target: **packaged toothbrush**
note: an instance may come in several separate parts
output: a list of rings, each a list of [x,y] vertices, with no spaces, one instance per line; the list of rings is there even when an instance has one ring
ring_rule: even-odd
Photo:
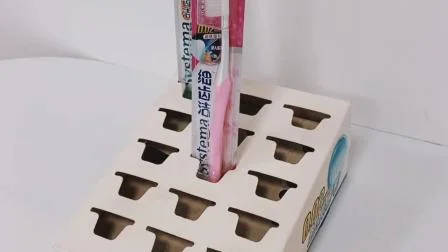
[[[211,142],[211,125],[214,115],[213,111],[215,96],[215,83],[216,76],[221,59],[221,0],[193,0],[193,24],[192,28],[193,40],[193,71],[192,94],[192,155],[199,160],[200,164],[198,171],[198,176],[209,181],[212,176],[218,177],[218,175],[212,175],[210,155]]]
[[[192,62],[193,68],[192,96],[193,106],[192,155],[200,160],[200,165],[197,176],[216,183],[226,171],[235,167],[238,131],[237,120],[239,108],[239,99],[242,46],[244,19],[244,0],[193,0],[192,11],[193,58]]]
[[[178,82],[183,84],[183,97],[191,99],[192,77],[192,55],[191,51],[192,47],[192,0],[174,0],[175,16],[176,43],[177,47],[178,71]]]
[[[224,127],[227,143],[225,144],[227,147],[224,152],[224,173],[231,169],[235,168],[236,164],[236,152],[238,145],[238,131],[239,129],[237,121],[239,112],[240,100],[240,90],[241,84],[242,64],[245,14],[245,0],[229,0],[230,4],[229,23],[229,32],[230,38],[229,42],[230,50],[230,71],[232,82],[232,86],[228,105],[229,109],[227,115],[225,127]]]

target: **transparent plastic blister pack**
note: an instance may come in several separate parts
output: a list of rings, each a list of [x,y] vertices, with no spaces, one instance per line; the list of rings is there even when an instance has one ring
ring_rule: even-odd
[[[237,137],[238,129],[237,116],[239,109],[239,102],[241,67],[244,27],[244,14],[245,0],[196,0],[190,1],[182,0],[176,2],[176,19],[179,71],[179,80],[184,84],[184,97],[192,98],[192,156],[200,160],[200,165],[197,176],[216,183],[225,172],[235,167],[236,163],[235,159],[237,144]]]

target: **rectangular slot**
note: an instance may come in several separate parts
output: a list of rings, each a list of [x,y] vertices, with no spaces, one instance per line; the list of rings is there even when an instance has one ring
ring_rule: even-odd
[[[163,144],[148,140],[143,139],[139,139],[138,142],[143,143],[145,144],[145,148],[141,158],[145,161],[153,163],[158,165],[163,164],[168,157],[173,153],[175,153],[179,152],[179,149],[174,147]]]
[[[135,222],[132,220],[116,214],[96,208],[91,208],[91,212],[98,214],[98,219],[94,229],[94,234],[109,240],[113,240],[117,238],[120,234],[126,227],[134,224]]]
[[[195,221],[199,218],[208,207],[215,206],[216,204],[215,202],[196,196],[174,189],[170,189],[169,191],[174,194],[178,195],[178,202],[175,209],[175,214],[181,217]]]
[[[256,195],[260,197],[275,201],[280,201],[289,189],[297,188],[297,184],[275,177],[254,171],[251,170],[247,173],[258,178],[258,181],[256,191]]]
[[[272,101],[262,98],[246,94],[241,93],[240,98],[240,113],[252,116],[255,116],[264,106],[272,103]]]
[[[157,187],[158,183],[144,179],[139,177],[124,173],[120,172],[118,172],[114,174],[123,178],[123,180],[119,190],[119,194],[120,196],[134,200],[139,200],[150,188]]]
[[[268,231],[272,228],[278,228],[279,224],[278,223],[251,213],[246,212],[235,208],[229,208],[228,211],[237,214],[239,217],[235,233],[239,236],[255,242],[261,241]]]
[[[253,136],[255,133],[252,131],[240,128],[239,127],[238,136],[238,146],[241,145],[242,141],[243,143],[245,139],[250,136]]]
[[[153,247],[151,251],[154,252],[182,252],[185,248],[190,247],[191,247],[195,244],[193,242],[177,236],[171,234],[152,227],[147,226],[147,231],[154,233],[156,237]]]
[[[168,109],[162,108],[158,110],[167,114],[166,115],[163,125],[164,128],[172,130],[177,132],[181,132],[190,124],[192,119],[191,115],[184,113]]]
[[[209,248],[207,248],[206,252],[221,252],[221,251]]]
[[[267,139],[276,143],[276,148],[274,156],[275,159],[293,164],[297,164],[303,158],[306,153],[310,152],[314,152],[314,149],[310,147],[304,145],[289,141],[269,136],[268,135]]]
[[[327,114],[320,112],[307,109],[290,105],[284,105],[284,108],[291,109],[293,112],[293,117],[291,122],[293,126],[306,129],[311,130],[315,129],[321,122],[322,120],[331,118],[331,116]]]

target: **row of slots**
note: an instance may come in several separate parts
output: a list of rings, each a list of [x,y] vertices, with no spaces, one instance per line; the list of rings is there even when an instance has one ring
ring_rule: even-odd
[[[260,242],[270,229],[279,227],[278,223],[260,216],[235,208],[229,206],[228,211],[239,216],[235,232],[236,235],[254,242]],[[197,221],[208,208],[216,206],[216,202],[172,188],[168,191],[178,196],[178,200],[174,210],[174,215],[193,221]],[[93,208],[90,210],[98,215],[98,219],[94,229],[94,234],[109,240],[115,240],[126,227],[134,225],[135,221],[129,218],[107,211],[97,208]],[[258,177],[258,183],[255,191],[256,195],[270,200],[277,201],[281,200],[288,190],[297,188],[297,184],[254,171],[249,171],[249,174]],[[136,201],[141,199],[151,188],[155,188],[160,185],[156,182],[139,177],[117,171],[116,176],[122,177],[122,182],[117,194],[125,198]],[[147,231],[154,233],[157,236],[151,252],[181,252],[187,247],[193,246],[194,242],[148,225]],[[220,251],[211,248],[206,251]]]
[[[292,105],[285,104],[283,107],[286,109],[289,109],[293,111],[293,116],[291,123],[293,126],[309,130],[314,130],[320,124],[322,120],[331,118],[331,116],[327,114],[320,112]],[[246,94],[241,94],[240,99],[240,113],[248,115],[253,116],[257,115],[262,108],[272,103],[272,101],[262,98]],[[164,127],[176,131],[181,132],[190,124],[191,120],[191,115],[176,111],[167,109],[159,109],[167,114],[167,119],[164,124]]]
[[[266,139],[276,143],[276,150],[274,154],[275,159],[292,164],[297,164],[307,152],[314,152],[314,148],[294,142],[278,138],[269,135]],[[330,117],[329,115],[314,111],[290,105],[284,105],[285,108],[291,109],[295,112],[292,121],[292,125],[303,128],[310,129],[315,129],[321,121]],[[146,161],[156,164],[161,164],[173,153],[179,152],[179,148],[148,140],[140,139],[139,141],[146,144],[146,148],[142,158]],[[192,119],[191,115],[185,113],[164,108],[158,110],[167,114],[163,123],[163,128],[181,133],[190,124]],[[256,115],[264,105],[272,103],[271,101],[258,97],[242,94],[240,112],[249,115]],[[238,134],[238,146],[248,137],[253,136],[255,132],[245,129],[240,128]]]
[[[229,208],[228,211],[232,213],[237,214],[239,218],[235,232],[237,235],[256,242],[261,240],[271,228],[278,228],[279,224],[275,222],[240,210],[235,208]],[[97,208],[93,208],[90,210],[98,215],[98,220],[94,229],[95,234],[109,240],[113,240],[117,238],[124,229],[135,224],[134,220],[122,216]],[[185,248],[194,246],[194,242],[190,240],[174,235],[170,233],[154,227],[148,226],[146,230],[153,233],[156,237],[155,241],[152,248],[151,252],[182,252]],[[212,248],[207,248],[207,252],[218,252],[220,251]]]

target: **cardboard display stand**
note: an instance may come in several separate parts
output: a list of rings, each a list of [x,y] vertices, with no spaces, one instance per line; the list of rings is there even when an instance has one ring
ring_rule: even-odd
[[[238,165],[236,169],[227,173],[218,183],[210,183],[196,177],[198,161],[191,157],[191,101],[181,97],[181,85],[173,83],[164,95],[159,98],[150,110],[146,120],[121,154],[113,168],[100,180],[96,189],[73,220],[55,248],[59,252],[133,252],[164,251],[168,252],[215,251],[286,251],[303,252],[307,251],[327,213],[335,196],[347,173],[347,159],[350,143],[348,132],[350,121],[350,106],[347,102],[280,87],[246,82],[242,88],[239,132]]]

